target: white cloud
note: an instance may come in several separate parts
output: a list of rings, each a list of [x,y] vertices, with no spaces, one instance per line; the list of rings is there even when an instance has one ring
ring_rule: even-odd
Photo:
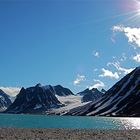
[[[94,79],[94,84],[93,85],[88,87],[90,90],[94,88],[98,88],[97,89],[105,87],[105,85],[102,81]]]
[[[134,60],[139,63],[140,63],[140,54],[136,54],[138,55],[133,56],[133,60]]]
[[[127,57],[125,53],[122,53],[122,58],[121,56],[120,61],[122,61],[122,62],[128,59],[127,58]]]
[[[118,66],[118,70],[122,71],[125,75],[133,71],[135,69],[133,68],[125,68],[120,66],[119,68]]]
[[[0,89],[4,91],[5,93],[11,96],[15,96],[19,93],[21,88],[17,87],[0,87]]]
[[[133,68],[127,68],[121,67],[119,62],[110,62],[106,65],[108,66],[113,65],[117,70],[125,75],[133,71],[135,69]]]
[[[99,52],[96,52],[95,55],[97,57],[99,57]]]
[[[119,76],[117,72],[113,73],[112,71],[107,70],[103,68],[102,69],[102,74],[98,76],[101,77],[107,77],[112,78],[119,79]]]
[[[80,84],[81,82],[86,80],[86,77],[84,75],[80,75],[78,74],[76,79],[73,81],[73,85],[75,85],[75,86]]]
[[[92,55],[93,53],[93,56],[97,57],[101,57],[100,56],[99,52],[95,51],[93,51]]]
[[[123,32],[126,37],[128,38],[128,42],[131,43],[136,44],[137,47],[140,47],[140,28],[136,28],[126,27],[122,25],[119,25],[115,26],[112,28],[113,32],[120,31],[118,32]]]

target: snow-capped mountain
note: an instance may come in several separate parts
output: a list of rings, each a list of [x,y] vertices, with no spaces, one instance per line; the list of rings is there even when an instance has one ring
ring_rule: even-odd
[[[28,89],[22,88],[20,92],[16,97],[15,101],[11,104],[5,112],[6,113],[25,113],[49,114],[62,114],[68,112],[73,108],[85,105],[86,104],[92,101],[97,99],[97,98],[101,97],[102,93],[95,89],[90,90],[88,89],[76,95],[73,94],[69,89],[65,88],[60,85],[54,86],[49,85],[45,86],[40,85],[42,84],[37,84],[36,86],[27,88]],[[93,95],[96,93],[98,95]],[[93,98],[94,96],[94,100]]]
[[[8,106],[11,105],[10,95],[9,97],[5,92],[0,89],[0,112],[1,112],[7,109]]]
[[[55,94],[54,90],[52,86],[43,86],[40,84],[35,85],[37,86],[26,88],[28,89],[22,88],[20,92],[17,96],[14,102],[10,105],[6,111],[6,113],[42,113],[47,110],[51,108],[57,108],[64,105],[59,101],[55,95]]]
[[[90,115],[97,116],[95,115],[104,116],[140,116],[140,66],[133,71],[127,75],[118,82],[102,96],[102,98],[96,102],[93,102],[78,108],[73,109],[68,113],[66,114],[73,115]]]
[[[96,101],[103,96],[103,93],[101,92],[96,88],[91,89],[87,88],[87,89],[81,92],[77,93],[77,95],[81,95],[83,97],[81,98],[82,102]]]
[[[46,90],[49,90],[52,94],[60,96],[65,96],[74,95],[71,90],[67,89],[69,88],[64,88],[63,86],[59,85],[53,86],[49,85],[43,86],[39,83],[38,85],[37,83],[37,86],[42,88]]]

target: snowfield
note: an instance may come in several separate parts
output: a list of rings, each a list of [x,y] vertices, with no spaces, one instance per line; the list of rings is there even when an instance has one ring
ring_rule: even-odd
[[[89,102],[82,103],[81,100],[82,96],[78,95],[74,95],[64,96],[57,96],[56,94],[56,96],[61,103],[65,105],[66,106],[55,109],[52,109],[46,112],[48,114],[61,114],[61,115],[66,113],[70,111],[72,109],[77,107],[82,106],[89,103]]]

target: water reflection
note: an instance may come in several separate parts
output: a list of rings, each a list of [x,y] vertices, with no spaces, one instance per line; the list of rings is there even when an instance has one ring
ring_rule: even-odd
[[[122,124],[125,128],[126,129],[140,129],[140,118],[120,118],[120,120]]]

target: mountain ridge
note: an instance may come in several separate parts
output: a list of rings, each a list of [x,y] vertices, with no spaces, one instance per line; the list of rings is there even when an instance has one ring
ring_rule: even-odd
[[[140,67],[138,67],[130,73],[128,74],[119,81],[111,88],[107,91],[106,92],[100,100],[95,103],[90,103],[80,108],[76,108],[71,110],[68,114],[69,115],[80,115],[99,116],[140,116],[140,111],[139,106],[140,108]]]
[[[52,109],[55,109],[66,106],[69,106],[64,108],[64,111],[62,109],[61,112],[65,112],[65,111],[74,106],[77,105],[77,106],[82,105],[81,97],[82,98],[85,96],[77,96],[71,92],[72,91],[67,88],[64,88],[64,87],[60,85],[52,86],[50,85],[44,86],[39,83],[39,84],[36,85],[32,87],[26,88],[22,87],[20,92],[17,96],[14,102],[9,106],[5,112],[6,113],[42,113],[40,114],[47,112],[48,115],[50,110],[50,112],[53,112]],[[90,99],[83,102],[88,102],[93,100],[96,97],[96,100],[99,96],[92,97],[93,95],[88,94],[90,93],[86,93]],[[93,94],[95,94],[91,92],[94,90],[87,90],[89,91]],[[97,89],[95,90],[99,92]],[[55,115],[55,112],[54,113]]]
[[[102,97],[103,95],[102,91],[101,93],[97,88],[89,89],[90,88],[85,89],[85,90],[78,93],[76,94],[82,96],[82,100],[81,98],[82,102],[95,101]]]

